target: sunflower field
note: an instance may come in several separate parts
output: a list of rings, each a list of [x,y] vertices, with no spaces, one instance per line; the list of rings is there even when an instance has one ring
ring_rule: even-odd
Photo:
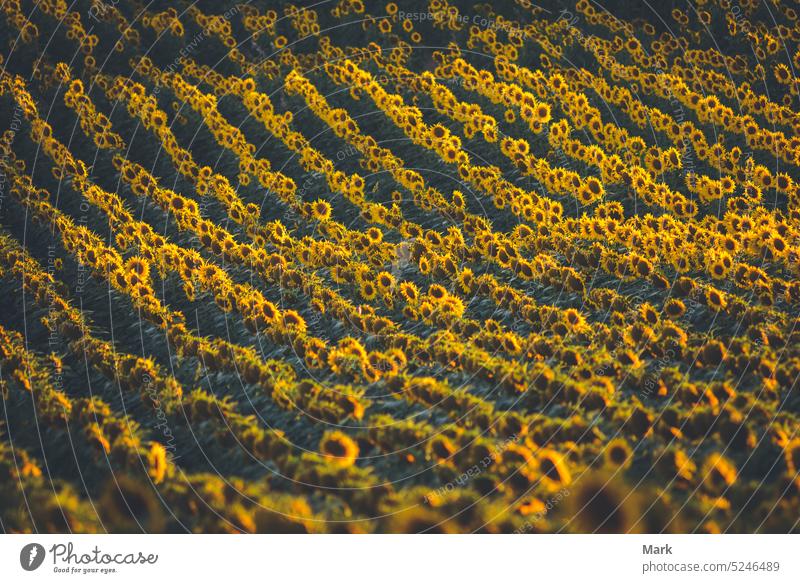
[[[800,531],[800,83],[800,9],[791,0],[702,0],[647,3],[581,0],[492,2],[327,0],[315,3],[110,0],[2,0],[0,71],[0,528],[3,532],[540,533],[784,533]]]

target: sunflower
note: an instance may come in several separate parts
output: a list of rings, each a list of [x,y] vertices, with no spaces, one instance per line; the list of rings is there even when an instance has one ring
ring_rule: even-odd
[[[105,526],[110,532],[125,533],[145,532],[150,533],[156,533],[163,532],[166,524],[162,503],[158,499],[151,484],[143,482],[124,474],[119,474],[107,484],[97,506]]]
[[[714,311],[720,311],[725,309],[727,305],[727,302],[725,298],[719,290],[712,288],[708,288],[705,293],[705,297],[708,307]]]
[[[434,306],[430,302],[424,301],[426,302],[422,302],[418,309],[419,314],[425,319],[430,319],[434,312]]]
[[[163,445],[153,441],[146,457],[149,468],[148,473],[155,484],[163,482],[167,474],[168,465],[167,458],[167,452]]]
[[[323,221],[329,219],[331,215],[331,205],[326,201],[319,199],[312,204],[312,215],[315,220]]]
[[[391,291],[394,287],[395,283],[395,279],[393,275],[385,271],[381,271],[377,276],[375,280],[379,289],[382,293],[386,293]]]
[[[639,311],[642,320],[646,323],[651,326],[658,324],[659,320],[658,312],[654,308],[649,302],[645,302],[640,306]]]
[[[709,272],[714,279],[720,280],[726,278],[733,264],[731,258],[726,254],[720,254],[710,262],[709,268]]]
[[[537,457],[541,474],[551,485],[560,487],[569,485],[571,481],[571,475],[567,467],[563,456],[554,450],[547,449],[540,452]]]
[[[435,140],[442,140],[446,136],[447,132],[446,128],[440,124],[434,124],[430,129],[431,134]]]
[[[149,276],[149,263],[141,258],[133,257],[128,260],[125,265],[126,271],[130,274],[134,274],[145,281]]]
[[[328,462],[343,467],[348,467],[354,464],[359,454],[359,448],[355,441],[341,431],[333,431],[325,434],[320,442],[319,449]]]
[[[418,264],[419,270],[422,275],[426,275],[430,274],[432,269],[431,264],[428,258],[422,255],[419,259]]]
[[[283,323],[286,328],[302,334],[306,332],[306,321],[294,310],[286,310],[283,314]]]
[[[295,499],[283,501],[278,498],[278,507],[268,507],[261,506],[256,509],[253,519],[255,524],[254,531],[265,534],[306,534],[314,531],[313,511],[304,499]],[[276,497],[272,497],[270,501],[274,501]]]
[[[400,294],[404,297],[406,301],[413,304],[419,299],[419,291],[416,285],[412,282],[402,282],[399,287]]]
[[[737,469],[733,464],[721,454],[714,452],[707,457],[702,467],[701,472],[703,480],[703,485],[710,493],[718,495],[721,494],[735,482],[737,478]]]
[[[664,312],[668,318],[672,319],[676,319],[681,317],[686,311],[686,307],[684,303],[679,299],[671,298],[665,302],[664,307]]]
[[[535,108],[534,112],[536,121],[542,124],[545,124],[549,122],[551,118],[551,113],[550,106],[545,103],[538,103]]]
[[[800,471],[800,438],[795,438],[784,446],[784,457],[788,475],[796,479]]]
[[[777,81],[782,84],[788,84],[791,79],[791,73],[786,65],[781,63],[774,67],[774,74]]]
[[[260,304],[260,314],[267,323],[271,323],[275,321],[279,314],[277,307],[273,303],[268,301],[264,301],[264,302]]]
[[[611,440],[605,448],[603,453],[607,464],[611,466],[625,469],[629,466],[632,460],[632,454],[631,449],[626,440],[621,438]]]
[[[450,513],[429,507],[415,502],[408,501],[391,512],[387,513],[386,518],[381,519],[380,531],[389,533],[430,534],[454,534],[463,531],[463,527],[450,518]],[[427,499],[423,495],[419,498]]]
[[[443,300],[448,294],[445,288],[438,284],[432,284],[429,288],[428,294],[432,297],[437,300]]]
[[[378,289],[376,285],[372,281],[366,280],[361,283],[360,288],[360,293],[363,298],[368,301],[372,301],[377,297]]]
[[[710,366],[717,366],[725,360],[726,354],[725,346],[720,342],[716,340],[709,340],[703,347],[701,353],[702,362]]]
[[[584,474],[574,486],[568,500],[568,507],[565,513],[571,521],[571,530],[578,533],[588,533],[621,534],[639,531],[640,509],[638,498],[622,480],[604,472]]]

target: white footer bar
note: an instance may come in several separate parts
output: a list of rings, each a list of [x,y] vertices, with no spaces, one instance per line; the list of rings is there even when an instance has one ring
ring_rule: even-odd
[[[570,581],[748,581],[800,581],[799,538],[787,535],[365,535],[13,535],[0,536],[0,578],[4,581],[86,580],[124,582],[165,581],[172,577],[201,577],[201,581],[261,576],[267,581],[323,581],[332,583],[456,581],[460,583],[518,580],[523,581],[559,580]]]

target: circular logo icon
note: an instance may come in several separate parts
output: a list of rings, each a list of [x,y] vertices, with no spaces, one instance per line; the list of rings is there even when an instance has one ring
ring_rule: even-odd
[[[35,543],[29,543],[23,547],[20,553],[20,563],[23,569],[27,571],[33,571],[40,567],[45,558],[45,549],[41,544]]]

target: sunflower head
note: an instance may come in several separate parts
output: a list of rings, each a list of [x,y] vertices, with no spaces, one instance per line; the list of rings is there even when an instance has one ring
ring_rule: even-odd
[[[573,531],[579,533],[630,533],[639,531],[640,512],[638,496],[621,480],[608,472],[584,473],[571,489],[566,512]]]

